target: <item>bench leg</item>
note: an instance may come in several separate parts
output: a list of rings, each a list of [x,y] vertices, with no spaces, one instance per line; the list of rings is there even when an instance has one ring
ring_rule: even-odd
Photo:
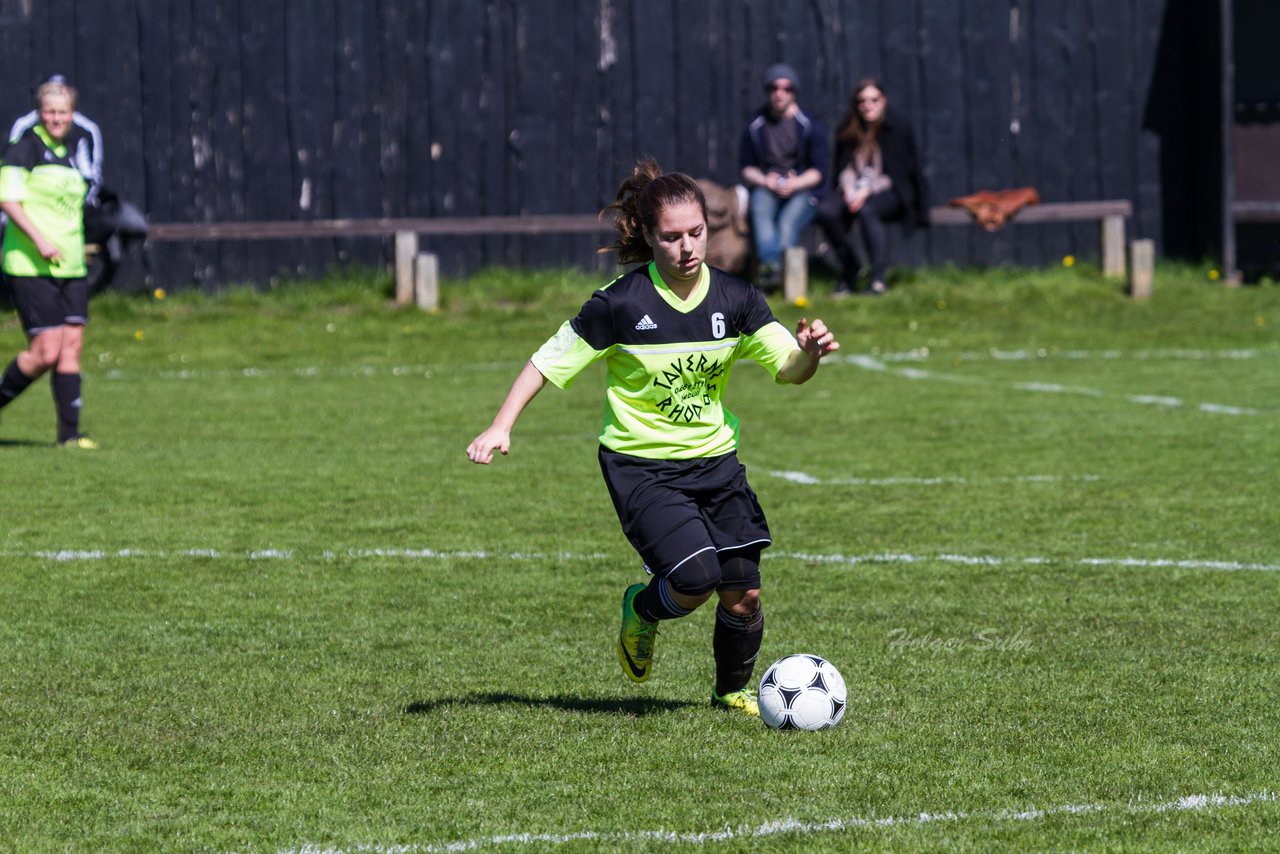
[[[799,299],[807,296],[807,285],[808,269],[807,252],[803,247],[797,246],[787,248],[784,253],[783,274],[783,291],[784,299],[789,303],[794,303]]]
[[[414,272],[414,286],[415,300],[418,308],[429,311],[434,312],[439,310],[439,269],[438,258],[435,254],[423,252],[416,256]]]
[[[412,302],[414,291],[414,266],[418,250],[418,234],[412,231],[398,231],[395,235],[395,300],[398,305],[407,305]]]
[[[1129,291],[1131,297],[1135,299],[1143,299],[1150,298],[1153,292],[1154,270],[1154,241],[1148,240],[1134,240],[1130,245],[1130,268]]]
[[[1101,260],[1102,272],[1104,276],[1121,278],[1125,276],[1126,269],[1125,258],[1125,222],[1122,216],[1113,215],[1104,217],[1101,224]]]

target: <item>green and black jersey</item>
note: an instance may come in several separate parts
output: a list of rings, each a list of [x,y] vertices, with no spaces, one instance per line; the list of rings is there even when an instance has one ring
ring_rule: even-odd
[[[56,141],[49,137],[41,125],[26,132],[5,150],[0,168],[0,202],[20,202],[28,218],[36,229],[59,249],[62,258],[56,265],[43,258],[28,235],[21,229],[11,225],[5,229],[3,244],[3,270],[11,276],[40,276],[60,278],[78,278],[86,275],[83,222],[83,205],[88,185],[74,163],[67,140]]]
[[[533,365],[553,384],[566,389],[586,366],[603,357],[607,365],[606,409],[600,443],[618,453],[653,459],[688,459],[719,456],[736,450],[738,439],[738,420],[722,406],[723,396],[733,363],[742,357],[759,363],[775,376],[798,346],[793,336],[774,317],[763,297],[752,285],[704,264],[699,282],[687,300],[681,300],[666,286],[653,263],[625,274],[594,293],[575,318],[568,321],[532,356]]]

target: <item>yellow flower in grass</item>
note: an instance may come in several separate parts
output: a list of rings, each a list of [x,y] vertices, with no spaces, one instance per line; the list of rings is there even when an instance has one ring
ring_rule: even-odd
[[[1212,281],[1218,281],[1220,278],[1220,272],[1216,269],[1210,269],[1207,274],[1207,277]]]
[[[163,300],[166,296],[166,291],[162,288],[156,288],[153,292],[153,297],[157,300]]]
[[[141,341],[145,338],[143,330],[136,330],[134,334],[134,339],[137,341]]]
[[[794,301],[793,305],[798,308],[808,308],[811,304],[810,300],[804,296],[798,296]]]
[[[1074,266],[1076,260],[1074,255],[1069,254],[1064,256],[1062,260],[1062,266],[1069,268]]]

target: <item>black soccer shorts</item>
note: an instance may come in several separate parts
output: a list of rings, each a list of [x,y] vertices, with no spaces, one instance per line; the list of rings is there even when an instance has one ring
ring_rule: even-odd
[[[35,276],[10,276],[14,302],[24,330],[30,337],[63,325],[86,325],[88,320],[89,290],[87,279],[82,277],[69,279]]]
[[[625,536],[644,560],[647,571],[663,577],[677,570],[683,561],[712,548],[722,559],[739,550],[758,552],[772,542],[764,512],[746,479],[745,469],[733,453],[717,457],[688,460],[651,460],[614,452],[602,446],[599,453],[600,465]],[[718,589],[754,589],[759,587],[758,564],[751,564],[755,568],[750,578],[723,578]]]

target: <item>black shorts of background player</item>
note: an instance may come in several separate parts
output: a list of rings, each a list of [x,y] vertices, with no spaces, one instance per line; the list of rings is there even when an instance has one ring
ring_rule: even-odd
[[[802,384],[816,374],[820,359],[839,346],[821,319],[800,320],[794,336],[777,321],[758,289],[707,264],[707,206],[697,183],[682,173],[665,174],[652,159],[637,165],[607,210],[613,214],[617,238],[605,251],[617,251],[621,263],[644,262],[600,289],[534,355],[519,374],[492,423],[466,449],[471,462],[489,464],[495,450],[507,455],[516,419],[548,381],[563,389],[594,360],[608,362],[605,423],[600,436],[600,464],[624,533],[653,577],[648,583],[632,583],[624,592],[617,652],[624,674],[637,683],[649,678],[658,623],[688,614],[715,595],[718,601],[712,647],[716,673],[712,705],[758,715],[757,704],[748,686],[763,637],[759,557],[771,541],[767,522],[737,458],[738,422],[723,406],[724,389],[735,360],[755,360],[781,383]]]

